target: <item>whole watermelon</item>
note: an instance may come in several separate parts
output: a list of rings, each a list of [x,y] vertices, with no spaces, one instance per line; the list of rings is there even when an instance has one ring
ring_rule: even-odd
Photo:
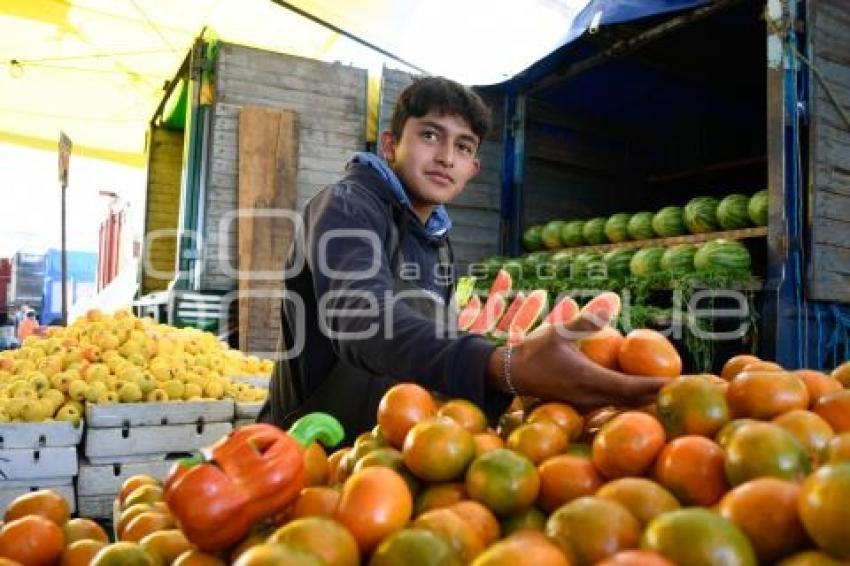
[[[522,243],[525,250],[531,252],[537,251],[543,249],[544,245],[543,246],[542,234],[543,226],[538,225],[528,228],[524,233],[522,239]]]
[[[651,212],[646,211],[634,214],[630,219],[627,226],[627,231],[631,239],[636,240],[644,240],[654,238],[656,235],[652,227],[652,222],[654,214]]]
[[[602,254],[598,252],[588,251],[576,255],[573,262],[573,275],[579,277],[587,277],[596,275],[605,270],[605,266]]]
[[[582,233],[586,243],[591,244],[602,244],[608,241],[605,234],[605,229],[606,219],[601,217],[596,217],[585,222]]]
[[[692,244],[680,244],[669,247],[665,250],[660,261],[660,266],[663,271],[668,272],[690,272],[694,271],[694,256],[697,250],[697,246]]]
[[[620,278],[630,275],[630,263],[637,250],[632,249],[614,249],[604,254],[603,259],[604,259],[609,277]]]
[[[750,198],[742,194],[730,194],[722,199],[719,204],[717,210],[717,219],[720,226],[725,230],[729,230],[745,228],[750,225],[750,220],[748,212],[748,207]]]
[[[670,237],[682,235],[688,232],[685,225],[683,215],[685,210],[680,206],[668,206],[659,210],[653,217],[651,225],[655,233],[663,237]]]
[[[695,197],[686,204],[684,211],[684,222],[690,232],[694,234],[704,233],[716,231],[719,225],[717,221],[717,209],[719,205],[718,199],[711,197]]]
[[[646,278],[660,271],[660,261],[665,249],[658,247],[647,247],[639,249],[632,257],[630,263],[630,270],[632,275],[642,278]]]
[[[566,222],[561,231],[560,237],[564,246],[572,247],[584,245],[583,231],[584,221],[578,220],[574,220],[572,221]]]
[[[557,249],[563,246],[560,235],[561,229],[565,223],[560,220],[554,220],[544,225],[541,234],[541,238],[546,249]]]
[[[731,271],[738,272],[749,271],[751,264],[751,256],[746,246],[735,240],[717,239],[701,244],[694,257],[694,265],[697,271]]]
[[[608,219],[605,223],[604,230],[604,234],[610,242],[617,243],[629,240],[628,227],[628,223],[631,215],[627,213],[617,213],[608,218]]]
[[[768,190],[762,190],[754,194],[750,199],[748,205],[748,215],[755,226],[766,226],[768,222]]]
[[[561,278],[566,278],[570,277],[570,271],[573,259],[574,252],[561,250],[555,253],[551,256],[551,261],[555,268],[556,275]]]

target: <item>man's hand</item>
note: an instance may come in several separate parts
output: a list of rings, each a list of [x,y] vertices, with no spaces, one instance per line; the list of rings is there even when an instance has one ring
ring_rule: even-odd
[[[577,348],[576,340],[590,335],[604,327],[616,313],[598,309],[584,308],[578,318],[565,325],[557,324],[544,326],[533,332],[521,343],[512,348],[511,381],[520,395],[564,402],[583,410],[614,404],[640,406],[654,401],[657,391],[670,380],[662,378],[628,375],[602,367],[589,359]],[[504,379],[502,367],[506,348],[498,348],[489,367]]]

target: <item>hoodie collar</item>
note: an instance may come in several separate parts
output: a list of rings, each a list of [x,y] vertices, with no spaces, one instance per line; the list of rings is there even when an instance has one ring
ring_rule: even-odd
[[[364,152],[356,152],[349,164],[353,163],[365,165],[377,171],[389,184],[392,193],[399,203],[412,211],[412,206],[408,195],[401,181],[385,160],[372,153]],[[452,223],[444,205],[437,205],[424,225],[425,232],[432,237],[437,237],[445,235],[451,229]]]

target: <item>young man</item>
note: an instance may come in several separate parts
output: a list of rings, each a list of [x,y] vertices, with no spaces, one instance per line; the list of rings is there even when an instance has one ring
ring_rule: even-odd
[[[365,153],[355,155],[341,181],[324,189],[304,208],[303,221],[287,260],[282,318],[282,350],[287,354],[276,365],[269,398],[260,418],[286,427],[303,414],[316,411],[330,412],[343,423],[349,441],[374,425],[378,403],[385,391],[398,381],[414,381],[445,396],[468,398],[482,407],[491,419],[499,416],[516,393],[589,407],[613,403],[641,404],[650,401],[663,380],[627,376],[599,367],[585,358],[568,338],[550,328],[511,348],[497,347],[481,336],[451,333],[454,314],[449,308],[454,283],[452,254],[448,236],[452,224],[443,205],[456,198],[481,167],[476,153],[489,128],[489,109],[474,92],[450,80],[436,77],[419,79],[402,93],[395,107],[390,130],[381,134],[380,144],[385,160]],[[599,320],[583,319],[571,325],[573,330],[596,330],[611,317],[603,314]]]

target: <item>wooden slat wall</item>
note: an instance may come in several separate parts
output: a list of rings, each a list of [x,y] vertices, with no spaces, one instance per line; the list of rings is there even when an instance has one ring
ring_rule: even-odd
[[[810,175],[811,185],[809,192],[811,243],[808,284],[810,299],[850,303],[850,126],[844,122],[821,81],[813,75],[811,81]],[[812,0],[810,4],[810,28],[812,63],[826,82],[846,114],[850,115],[850,33],[850,15],[845,0]]]
[[[151,131],[146,199],[145,224],[144,232],[147,236],[159,230],[176,230],[178,226],[184,133],[157,128]],[[141,294],[165,289],[172,277],[159,278],[144,267],[150,265],[158,272],[168,272],[173,274],[176,260],[176,237],[154,239],[144,249],[142,284]]]
[[[205,251],[202,289],[229,290],[236,288],[236,282],[226,274],[222,266],[230,264],[235,270],[238,235],[236,222],[232,223],[222,239],[219,234],[219,226],[222,215],[237,208],[238,166],[238,118],[241,107],[248,105],[293,110],[299,114],[300,130],[297,209],[299,209],[324,186],[339,180],[352,153],[365,148],[367,75],[365,70],[229,44],[221,44],[216,73],[216,100],[213,118],[210,172],[206,198]]]
[[[482,166],[480,173],[447,208],[453,223],[451,238],[459,270],[463,274],[470,264],[497,253],[499,242],[501,192],[501,161],[502,157],[501,122],[503,109],[501,98],[484,97],[492,111],[493,123],[491,130],[480,151]],[[384,68],[378,119],[379,132],[389,129],[393,109],[398,96],[413,81],[413,76],[401,71]]]

